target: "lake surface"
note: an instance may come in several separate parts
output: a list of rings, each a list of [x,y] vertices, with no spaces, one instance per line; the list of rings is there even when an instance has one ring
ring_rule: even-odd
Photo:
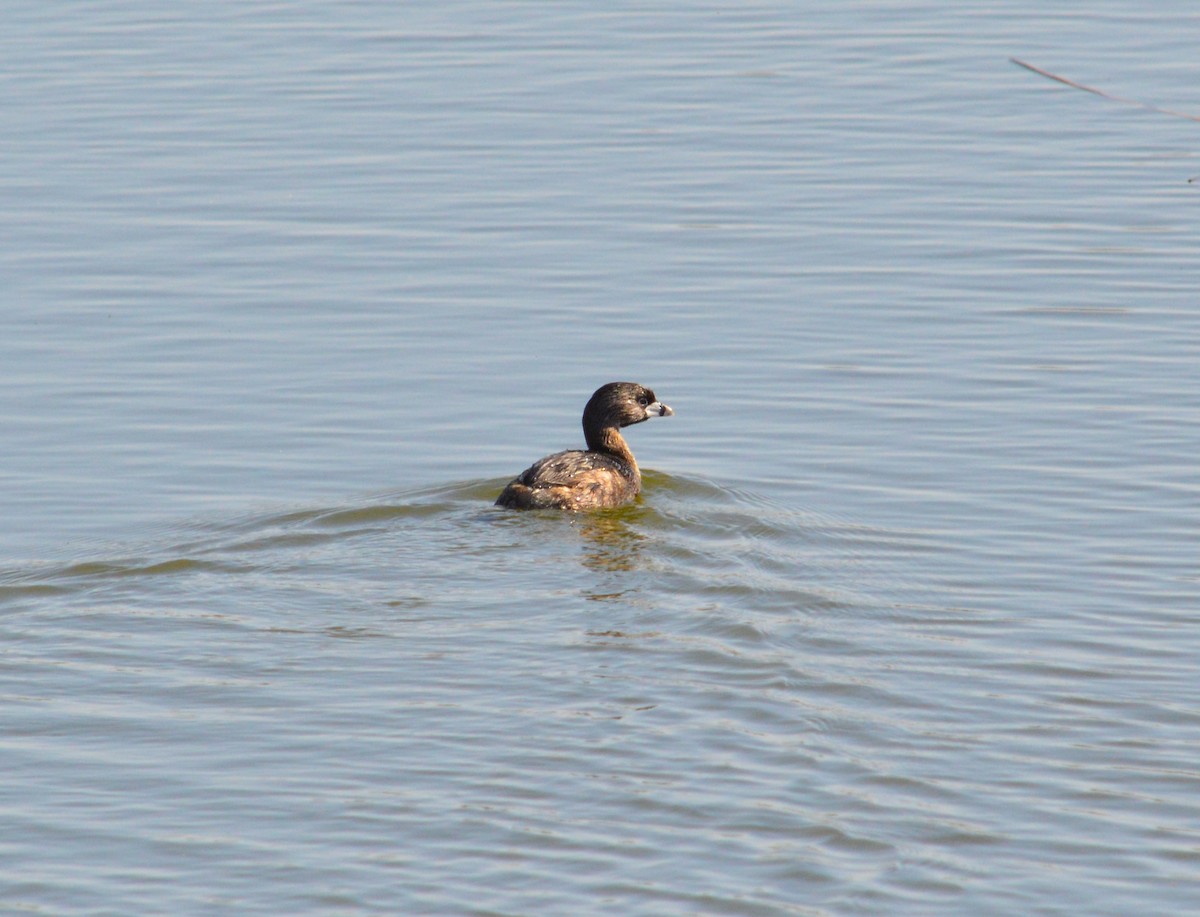
[[[1125,98],[1200,114],[1195,54],[1200,22],[1191,4],[917,4],[147,3],[9,4],[0,41],[0,366],[0,650],[0,912],[18,914],[1181,915],[1200,901],[1200,182],[1200,124],[1075,90],[1012,65],[1013,56]],[[505,482],[541,455],[580,444],[579,414],[593,388],[619,378],[648,384],[677,415],[628,431],[647,483],[636,506],[584,517],[492,508]]]

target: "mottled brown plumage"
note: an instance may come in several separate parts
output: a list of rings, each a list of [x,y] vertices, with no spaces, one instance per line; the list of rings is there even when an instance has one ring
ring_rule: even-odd
[[[674,411],[659,402],[653,392],[636,383],[614,382],[600,387],[586,404],[582,420],[587,449],[560,452],[541,459],[508,484],[497,500],[496,505],[519,509],[554,508],[575,511],[618,506],[633,500],[642,488],[640,470],[619,429],[658,416],[672,416]]]

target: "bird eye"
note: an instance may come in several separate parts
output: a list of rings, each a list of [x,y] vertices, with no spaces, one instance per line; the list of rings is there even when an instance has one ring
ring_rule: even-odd
[[[637,400],[639,405],[645,407],[649,402],[646,396],[642,395],[643,396],[639,396]]]

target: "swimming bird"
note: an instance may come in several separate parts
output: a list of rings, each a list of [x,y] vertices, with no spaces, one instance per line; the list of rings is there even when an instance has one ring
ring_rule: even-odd
[[[658,400],[653,391],[637,383],[611,382],[598,388],[585,406],[582,422],[587,450],[573,450],[556,453],[539,460],[507,485],[496,501],[496,505],[517,509],[550,508],[577,511],[619,506],[633,500],[641,490],[640,468],[619,429],[656,417],[672,416],[675,411]]]

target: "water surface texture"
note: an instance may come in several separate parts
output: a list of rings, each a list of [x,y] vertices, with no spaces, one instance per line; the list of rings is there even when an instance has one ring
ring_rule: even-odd
[[[1009,62],[1011,55],[1120,96],[1200,114],[1192,4],[1145,4],[695,3],[126,3],[8,5],[0,53],[0,420],[0,911],[31,914],[1182,915],[1200,901],[1200,305],[1200,124],[1053,83]],[[504,482],[543,454],[581,444],[581,406],[603,381],[646,383],[677,413],[628,432],[647,481],[637,505],[584,518],[492,508]]]

